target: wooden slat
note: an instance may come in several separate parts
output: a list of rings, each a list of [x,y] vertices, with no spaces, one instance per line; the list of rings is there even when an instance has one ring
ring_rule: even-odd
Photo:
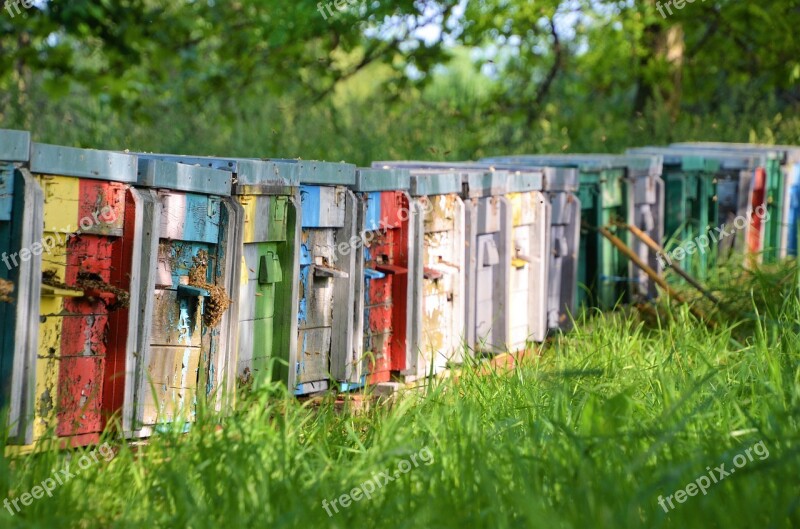
[[[337,253],[337,268],[348,274],[346,278],[338,278],[333,280],[333,309],[331,347],[330,371],[337,380],[351,382],[360,382],[362,373],[357,372],[349,372],[348,365],[354,368],[353,356],[360,355],[361,337],[354,338],[354,328],[359,315],[356,310],[354,282],[362,281],[363,273],[361,267],[356,265],[356,259],[357,253],[354,248],[348,246],[348,253]],[[348,190],[344,198],[345,208],[345,215],[343,225],[336,233],[336,240],[337,244],[350,241],[356,236],[357,228],[357,201],[355,195]]]
[[[151,345],[175,346],[184,345],[195,347],[201,347],[201,328],[202,304],[195,298],[179,298],[177,292],[173,290],[157,290],[154,299],[154,313],[152,322]]]
[[[328,326],[324,328],[301,329],[299,335],[299,345],[297,383],[298,384],[320,380],[326,380],[329,375],[329,353],[331,346],[331,330]]]

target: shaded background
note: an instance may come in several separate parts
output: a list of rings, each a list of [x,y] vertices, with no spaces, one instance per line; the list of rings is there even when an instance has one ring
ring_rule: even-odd
[[[417,158],[455,160],[511,152],[619,151],[628,146],[691,139],[800,143],[800,47],[794,33],[800,25],[800,2],[792,0],[727,1],[697,0],[670,14],[660,1],[549,0],[371,1],[331,4],[334,16],[313,0],[39,0],[12,18],[8,9],[0,11],[0,127],[30,129],[37,141],[87,147],[237,156],[318,158],[366,164],[375,159]]]

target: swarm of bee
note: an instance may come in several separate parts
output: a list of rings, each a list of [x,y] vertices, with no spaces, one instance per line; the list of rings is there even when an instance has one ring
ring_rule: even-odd
[[[62,281],[55,270],[45,270],[42,274],[42,284],[66,290],[75,290],[94,291],[115,294],[112,302],[100,298],[107,305],[107,309],[111,311],[128,308],[130,303],[130,296],[128,292],[112,285],[103,280],[99,274],[87,272],[78,272],[74,286],[69,286]],[[93,300],[92,296],[87,293],[86,299]]]
[[[129,293],[106,282],[98,274],[79,272],[77,278],[76,286],[81,289],[86,290],[96,290],[102,292],[108,292],[114,294],[115,298],[114,302],[108,304],[108,310],[115,310],[128,308],[130,304],[130,297]]]
[[[230,307],[232,300],[228,297],[224,288],[207,282],[208,264],[208,252],[201,250],[197,255],[193,257],[193,265],[189,272],[189,285],[204,289],[210,293],[210,297],[206,300],[204,308],[203,321],[206,326],[210,328],[216,327],[220,322],[225,312]]]
[[[11,282],[6,280],[0,279],[0,302],[12,303],[14,299],[10,296],[14,290],[14,284]]]

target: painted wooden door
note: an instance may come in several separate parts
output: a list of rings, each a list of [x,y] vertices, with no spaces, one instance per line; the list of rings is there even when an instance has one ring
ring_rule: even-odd
[[[366,364],[365,369],[368,376],[367,383],[388,382],[392,372],[405,370],[407,359],[408,291],[410,250],[409,241],[410,213],[408,196],[405,192],[385,191],[363,194],[360,200],[364,207],[364,248],[363,252],[364,268],[364,288],[363,348]]]
[[[353,346],[354,302],[355,249],[352,240],[356,233],[356,199],[352,192],[341,186],[325,186],[303,185],[301,189],[302,225],[300,253],[298,328],[298,349],[294,372],[294,393],[306,394],[327,389],[331,378],[342,378],[346,365],[355,362]]]
[[[547,192],[551,230],[548,239],[548,247],[550,261],[548,267],[548,330],[569,330],[572,325],[571,314],[575,313],[577,278],[577,266],[579,255],[581,212],[581,202],[574,194],[563,192]]]
[[[511,294],[509,315],[510,319],[510,348],[517,351],[524,350],[529,342],[543,342],[546,336],[547,328],[546,310],[547,306],[546,288],[547,280],[547,235],[549,228],[547,224],[547,208],[544,195],[539,192],[514,193],[507,196],[511,206],[513,222],[512,254],[510,281]]]
[[[788,208],[787,222],[788,226],[787,249],[788,256],[798,256],[798,236],[800,228],[800,164],[796,164],[791,167],[790,173],[791,177],[788,184],[789,203]]]
[[[766,207],[767,191],[767,175],[764,168],[759,167],[755,172],[752,184],[750,196],[751,198],[750,209],[752,213],[747,235],[747,248],[753,262],[761,262],[761,253],[764,249],[765,237],[764,229],[765,227],[765,222],[760,216],[755,214],[757,208],[761,208]]]
[[[449,362],[462,362],[464,357],[464,324],[465,308],[464,295],[466,290],[465,243],[465,208],[461,199],[454,195],[433,195],[419,198],[420,211],[424,212],[422,246],[421,250],[423,271],[421,310],[422,311],[420,341],[414,364],[416,373],[420,376],[431,375],[442,371]]]
[[[467,302],[467,333],[469,345],[475,353],[504,351],[508,344],[509,281],[511,258],[511,210],[505,197],[495,196],[467,201],[467,229],[470,245],[467,249],[468,287],[472,296]]]
[[[664,195],[665,185],[662,178],[650,174],[631,176],[628,181],[629,208],[628,217],[628,223],[636,226],[657,243],[663,246],[664,232]],[[655,282],[642,270],[630,261],[628,265],[629,275],[632,280],[632,287],[633,300],[654,299],[659,295]],[[651,268],[662,273],[659,256],[637,237],[631,237],[631,247],[644,263],[648,263]]]
[[[764,216],[762,221],[764,225],[763,262],[772,263],[787,254],[783,243],[785,239],[783,235],[785,227],[784,210],[787,178],[778,159],[769,159],[766,163],[766,176],[764,204],[769,214]]]
[[[244,244],[243,248],[239,320],[239,351],[237,371],[240,385],[257,387],[265,382],[280,378],[285,371],[274,359],[289,360],[290,339],[285,325],[277,326],[276,322],[286,321],[285,315],[292,310],[291,290],[296,281],[293,272],[297,211],[297,204],[288,196],[238,196],[238,200],[244,209]]]
[[[226,352],[230,344],[229,306],[233,303],[229,270],[239,264],[238,255],[230,255],[231,222],[235,222],[228,199],[196,193],[161,191],[158,195],[160,206],[160,230],[155,263],[151,321],[145,323],[148,327],[148,342],[144,347],[142,373],[137,383],[137,435],[147,435],[153,428],[172,423],[187,426],[193,420],[197,404],[202,399],[225,392],[235,371]]]
[[[119,333],[109,327],[109,317],[116,311],[127,311],[129,301],[127,289],[129,277],[120,272],[127,270],[124,256],[122,238],[126,212],[127,184],[96,180],[50,175],[37,175],[37,179],[44,192],[44,236],[42,242],[42,279],[40,313],[40,329],[37,364],[34,438],[40,438],[53,431],[60,437],[69,437],[72,445],[81,445],[96,442],[105,424],[102,412],[103,381],[109,349],[125,348],[126,331]],[[112,285],[112,276],[119,282]]]

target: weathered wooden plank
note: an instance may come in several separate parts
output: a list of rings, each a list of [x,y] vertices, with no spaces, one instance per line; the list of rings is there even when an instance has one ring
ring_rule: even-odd
[[[197,242],[209,244],[218,244],[220,235],[220,215],[221,199],[204,195],[186,193],[170,192],[161,195],[162,199],[162,216],[160,238],[165,239],[171,239],[186,242]]]
[[[419,326],[419,350],[413,354],[409,367],[410,376],[417,377],[438,372],[443,369],[448,360],[459,361],[463,358],[463,351],[466,283],[465,278],[465,205],[457,196],[436,196],[434,200],[420,199],[418,206],[419,212],[425,216],[422,224],[423,236],[418,238],[417,249],[421,256],[420,266],[436,274],[421,273],[421,297],[416,318]]]
[[[26,131],[4,129],[0,129],[0,160],[11,162],[26,162],[30,159],[31,143],[31,137],[30,132]]]
[[[344,197],[345,213],[342,226],[335,234],[335,240],[337,244],[337,266],[345,275],[333,280],[333,298],[331,302],[337,305],[333,313],[331,323],[333,331],[331,339],[330,362],[330,371],[337,380],[352,383],[361,383],[363,375],[357,368],[361,354],[362,339],[354,336],[356,321],[363,318],[363,313],[355,309],[355,282],[360,281],[363,274],[363,260],[357,266],[356,261],[357,253],[351,243],[356,240],[358,218],[356,197],[351,191],[347,190]]]
[[[547,253],[547,235],[549,228],[547,224],[547,209],[544,195],[539,192],[510,194],[508,198],[511,205],[513,222],[512,261],[510,276],[511,301],[510,322],[510,348],[517,350],[523,349],[528,340],[540,342],[546,338],[546,294],[548,258]]]
[[[413,333],[410,327],[413,321],[411,315],[414,295],[412,290],[414,281],[415,269],[419,264],[414,259],[414,246],[417,212],[411,205],[411,197],[405,192],[396,191],[389,193],[384,193],[383,210],[388,212],[389,224],[399,229],[389,231],[391,264],[405,270],[396,270],[391,279],[392,293],[392,333],[390,345],[390,365],[392,370],[402,372],[407,368],[408,358],[413,342],[411,338]]]
[[[320,277],[315,274],[315,265],[329,266],[333,267],[335,262],[335,236],[332,230],[303,229],[301,247],[300,288],[300,328],[323,327],[331,327],[333,317],[334,287],[334,279],[326,277]]]
[[[206,394],[215,397],[213,404],[216,410],[232,409],[235,404],[236,386],[236,365],[238,354],[238,332],[241,273],[242,249],[243,243],[241,227],[244,216],[244,209],[235,199],[227,197],[222,200],[222,209],[220,215],[220,235],[218,246],[217,261],[212,269],[213,283],[224,288],[230,300],[230,304],[216,327],[210,331],[211,343]]]
[[[409,190],[411,177],[409,171],[405,169],[388,169],[366,168],[359,168],[356,172],[356,178],[354,190],[358,192],[375,192],[399,190]]]
[[[109,332],[116,334],[116,339],[109,341],[106,352],[101,409],[104,429],[111,417],[121,418],[124,434],[130,433],[132,422],[132,403],[136,385],[135,376],[139,354],[138,339],[139,319],[148,299],[141,296],[142,284],[147,284],[154,279],[153,267],[148,267],[149,273],[144,273],[142,267],[142,255],[151,244],[157,231],[153,223],[155,217],[155,200],[147,191],[143,192],[129,187],[125,193],[123,236],[117,243],[121,246],[119,266],[112,267],[109,282],[127,292],[129,297],[128,307],[119,307],[108,315]]]
[[[124,224],[125,212],[125,198],[127,190],[127,186],[117,183],[100,182],[93,180],[81,180],[79,186],[79,200],[77,224],[83,233],[100,234],[111,234],[121,237]]]
[[[341,228],[345,222],[345,205],[347,190],[342,187],[313,186],[303,185],[300,189],[302,204],[303,228]]]
[[[108,317],[104,312],[106,307],[90,307],[85,308],[93,313],[67,316],[62,317],[61,336],[54,337],[53,345],[57,344],[57,358],[76,357],[104,356],[109,338]],[[101,301],[96,305],[103,305]]]
[[[457,196],[451,195],[438,195],[424,198],[419,201],[425,213],[424,220],[424,229],[425,233],[452,231],[454,229],[457,222],[463,222],[463,218],[459,218],[460,200]]]
[[[13,219],[14,187],[16,169],[13,164],[0,162],[0,222],[9,222]]]
[[[332,186],[336,185],[347,186],[351,186],[355,183],[356,173],[356,167],[350,164],[333,162],[307,161],[290,160],[272,160],[275,162],[294,162],[300,165],[300,183],[307,185],[314,184],[324,186]]]
[[[142,403],[142,425],[154,425],[166,423],[173,423],[179,419],[189,422],[194,421],[194,405],[197,393],[196,389],[186,388],[173,388],[163,385],[147,386]]]
[[[30,168],[33,173],[46,174],[52,174],[101,180],[109,180],[127,183],[135,183],[137,179],[136,172],[136,156],[116,152],[66,147],[36,143],[32,143]]]
[[[272,186],[291,186],[295,187],[299,185],[299,174],[302,166],[294,161],[290,163],[251,159],[237,158],[227,158],[145,153],[138,156],[149,159],[223,171],[233,173],[235,182],[234,193],[245,195],[259,194],[251,188],[267,185]],[[211,192],[210,188],[204,191]]]
[[[289,198],[285,196],[265,196],[241,196],[237,199],[244,209],[245,215],[243,230],[245,243],[286,241],[286,233],[287,211]]]
[[[245,245],[243,250],[244,254],[242,258],[242,272],[240,284],[240,293],[239,316],[240,321],[251,321],[256,318],[256,300],[259,286],[257,281],[258,261],[258,249],[253,245]],[[247,258],[247,254],[252,254],[248,257]]]
[[[79,227],[80,217],[79,213],[80,203],[80,179],[56,176],[36,175],[37,180],[44,191],[45,206],[44,211],[44,226],[46,231],[53,233],[66,234],[75,232]]]
[[[373,279],[367,280],[368,284],[368,288],[365,289],[365,301],[368,307],[375,305],[386,304],[391,304],[392,300],[393,276],[388,276],[383,279]]]
[[[297,384],[305,383],[320,380],[325,380],[329,377],[330,371],[329,355],[331,348],[331,330],[328,326],[323,328],[300,329],[298,345],[299,346],[297,372]]]
[[[131,325],[126,349],[125,386],[122,419],[125,435],[129,437],[136,435],[136,430],[142,423],[142,406],[145,390],[145,384],[142,380],[142,365],[149,353],[157,274],[151,272],[157,269],[159,240],[157,236],[160,230],[161,202],[156,192],[148,189],[138,190],[131,191],[137,207],[136,224],[132,241],[130,233],[126,233],[125,244],[134,246],[138,252],[132,255],[131,314]],[[137,239],[142,242],[136,244]]]
[[[155,384],[161,384],[173,388],[196,388],[198,381],[198,372],[200,364],[201,349],[197,347],[164,347],[160,346],[151,348],[151,353],[146,366],[146,377]]]
[[[469,166],[469,164],[463,165],[456,164],[456,170],[461,172],[462,180],[462,198],[466,198],[493,197],[504,195],[507,191],[509,175],[508,171],[483,168],[476,165]]]
[[[139,185],[150,187],[221,196],[229,196],[231,192],[231,172],[211,168],[159,160],[157,154],[152,158],[145,154],[139,154],[138,158],[137,171]]]
[[[59,365],[59,361],[52,357],[39,357],[36,361],[34,416],[30,442],[39,439],[49,432],[54,431],[57,427]]]
[[[39,317],[42,268],[42,261],[38,257],[22,263],[15,270],[17,277],[15,297],[15,320],[13,334],[13,348],[14,368],[11,389],[12,400],[9,409],[9,440],[29,445],[33,440],[38,374],[37,368],[38,338],[40,323]],[[34,242],[41,241],[43,233],[44,193],[33,176],[27,169],[21,168],[15,174],[15,218],[11,242],[13,249],[31,247]]]
[[[382,304],[380,305],[373,305],[369,306],[369,317],[365,328],[365,332],[369,332],[373,334],[387,334],[391,332],[392,326],[392,304]]]
[[[257,378],[253,368],[254,358],[254,332],[255,322],[252,320],[240,320],[238,327],[238,343],[237,376],[241,384],[248,384]]]
[[[289,281],[288,272],[284,277],[278,254],[278,246],[273,243],[262,243],[258,244],[245,244],[243,250],[242,279],[241,283],[240,296],[241,301],[239,310],[240,320],[250,320],[258,318],[269,318],[274,316],[276,282],[265,283],[275,278],[263,278],[259,280],[262,259],[271,261],[278,259],[270,265],[281,272],[281,281]]]
[[[105,367],[105,358],[97,356],[91,357],[73,357],[63,358],[59,361],[58,414],[57,436],[71,436],[98,432],[102,431],[103,423],[101,413],[103,374]]]
[[[410,194],[415,197],[427,197],[431,198],[440,196],[443,197],[460,193],[462,186],[460,174],[452,173],[443,173],[439,174],[411,174]],[[379,166],[380,162],[376,162],[375,166]]]
[[[174,346],[183,345],[195,347],[201,347],[202,303],[196,298],[180,297],[175,290],[157,290],[154,295],[153,316],[150,341],[153,346]]]
[[[298,362],[298,337],[300,302],[300,245],[302,229],[302,223],[299,190],[296,196],[292,196],[287,207],[287,239],[285,243],[278,246],[278,254],[285,278],[291,278],[277,284],[275,294],[274,343],[273,354],[284,361],[285,365],[278,366],[282,379],[287,380],[289,388],[294,388],[296,384],[295,380],[296,372],[294,368]]]

